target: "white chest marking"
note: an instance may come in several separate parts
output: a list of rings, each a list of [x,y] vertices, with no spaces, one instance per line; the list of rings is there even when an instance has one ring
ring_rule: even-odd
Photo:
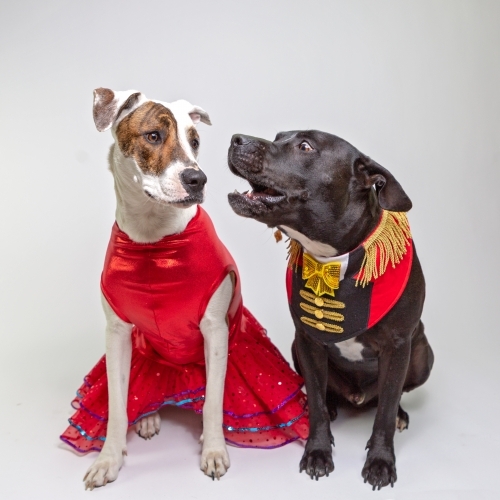
[[[361,343],[357,342],[355,337],[341,342],[336,343],[335,346],[339,349],[341,356],[351,361],[359,361],[363,360],[362,352],[363,346]]]
[[[306,236],[299,232],[293,229],[286,226],[280,226],[283,230],[289,237],[298,241],[308,253],[314,256],[322,257],[326,258],[336,256],[338,253],[337,249],[327,244],[316,241],[311,240]]]

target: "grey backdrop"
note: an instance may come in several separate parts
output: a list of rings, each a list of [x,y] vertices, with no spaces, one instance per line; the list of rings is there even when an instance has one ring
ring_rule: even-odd
[[[270,230],[255,222],[237,217],[227,205],[226,193],[246,185],[228,172],[225,157],[231,134],[240,132],[272,139],[278,130],[316,127],[340,135],[393,172],[415,204],[409,218],[429,287],[423,319],[437,359],[431,379],[424,387],[402,399],[412,421],[409,430],[396,437],[398,480],[396,487],[373,495],[360,476],[374,412],[359,416],[343,411],[333,427],[336,440],[334,475],[315,483],[297,472],[302,446],[296,443],[274,451],[230,449],[233,467],[220,483],[208,481],[198,469],[200,418],[181,410],[163,412],[163,432],[150,443],[129,436],[129,456],[117,482],[85,496],[108,498],[299,498],[482,499],[496,498],[499,441],[496,420],[499,414],[498,315],[499,174],[500,2],[491,1],[249,1],[65,1],[5,0],[0,5],[0,154],[1,398],[0,417],[2,489],[7,498],[83,498],[82,475],[96,455],[78,457],[58,444],[58,435],[65,427],[74,391],[104,350],[104,322],[99,303],[99,277],[114,213],[114,193],[106,162],[110,133],[98,134],[91,119],[92,89],[103,85],[117,90],[136,88],[150,97],[168,101],[183,98],[202,106],[212,115],[213,127],[200,126],[201,164],[209,177],[206,207],[240,268],[245,303],[268,329],[269,334],[288,359],[293,330],[284,293],[285,244],[276,244]]]

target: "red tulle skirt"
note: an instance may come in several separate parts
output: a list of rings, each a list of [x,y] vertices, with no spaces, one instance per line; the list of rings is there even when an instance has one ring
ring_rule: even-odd
[[[276,348],[270,341],[261,325],[245,310],[245,328],[236,335],[230,346],[225,384],[223,425],[225,437],[228,443],[242,447],[269,448],[279,447],[299,438],[306,439],[309,431],[309,425],[306,406],[306,398],[301,389],[303,381],[290,367]],[[205,366],[201,364],[171,366],[154,361],[146,357],[134,347],[132,354],[127,412],[130,425],[165,406],[177,406],[201,413],[204,401],[206,377]],[[106,434],[108,411],[108,395],[105,357],[103,356],[86,377],[71,405],[78,411],[69,419],[70,425],[61,436],[62,440],[82,453],[103,448]]]

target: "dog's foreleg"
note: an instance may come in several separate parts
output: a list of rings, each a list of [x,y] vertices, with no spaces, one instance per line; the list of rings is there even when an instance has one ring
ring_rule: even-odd
[[[310,431],[303,456],[300,463],[300,471],[304,470],[312,479],[327,475],[334,470],[332,455],[333,436],[331,435],[329,414],[326,402],[328,371],[328,355],[325,348],[310,339],[307,335],[297,328],[295,340],[296,351],[301,372],[305,382],[308,399],[310,426]]]
[[[362,471],[362,475],[365,481],[372,485],[374,491],[390,484],[393,485],[397,478],[396,472],[394,448],[394,436],[396,428],[395,424],[404,383],[410,359],[411,341],[409,334],[406,338],[402,337],[393,338],[391,342],[384,346],[379,359],[379,400],[372,434],[367,444],[368,452],[366,461]]]
[[[200,324],[200,328],[204,338],[206,370],[207,377],[205,399],[203,410],[203,445],[201,459],[201,470],[210,477],[218,479],[225,474],[230,465],[230,462],[223,433],[223,403],[224,387],[227,364],[228,346],[228,326],[226,320],[227,313],[233,292],[232,278],[228,275],[213,295],[210,300],[203,318]]]
[[[127,401],[132,347],[131,338],[132,325],[121,320],[113,311],[104,297],[102,295],[102,303],[107,322],[106,331],[106,367],[108,383],[108,420],[106,440],[99,455],[84,477],[85,489],[92,489],[99,486],[103,486],[116,479],[123,462],[123,457],[126,453],[126,435],[128,427],[127,408]]]

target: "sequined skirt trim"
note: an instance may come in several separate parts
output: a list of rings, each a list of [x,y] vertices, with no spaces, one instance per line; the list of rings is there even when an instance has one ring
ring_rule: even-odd
[[[291,368],[268,338],[265,331],[245,309],[242,330],[235,337],[229,352],[223,404],[223,423],[225,438],[232,444],[245,447],[274,448],[300,438],[307,439],[309,428],[305,396],[300,389],[304,381]],[[129,426],[166,406],[176,406],[202,413],[205,391],[205,366],[199,364],[183,365],[176,369],[143,356],[137,349],[133,349],[127,407]],[[76,411],[61,439],[80,452],[101,449],[105,438],[107,426],[107,381],[105,356],[103,357],[85,378],[72,404]]]

